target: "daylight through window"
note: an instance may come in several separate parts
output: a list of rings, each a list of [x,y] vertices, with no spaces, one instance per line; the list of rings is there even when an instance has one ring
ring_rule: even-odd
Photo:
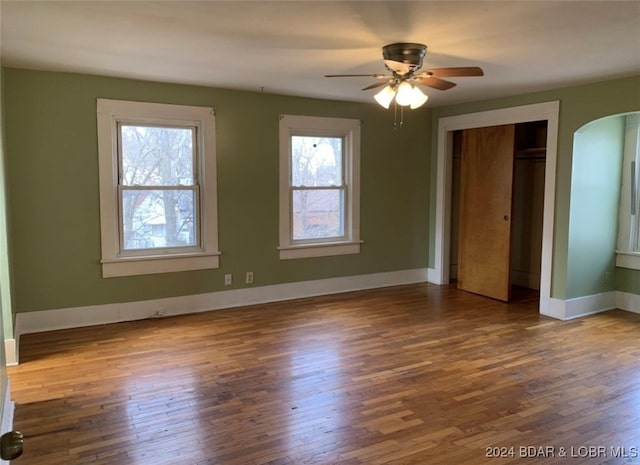
[[[280,161],[281,165],[280,188],[280,257],[284,259],[355,253],[359,253],[359,167],[360,123],[357,119],[325,118],[285,115],[280,121]]]
[[[622,171],[622,184],[620,202],[616,266],[634,269],[640,269],[640,142],[640,113],[636,112],[625,116],[625,126]]]
[[[292,182],[291,190],[293,210],[293,240],[315,240],[343,238],[345,229],[345,188],[342,164],[343,156],[342,151],[343,139],[335,137],[292,136],[291,140],[292,152]]]
[[[217,218],[214,128],[213,110],[209,108],[98,99],[98,125],[101,193],[102,263],[105,277],[218,267],[217,234]]]
[[[122,226],[121,248],[123,252],[143,249],[199,246],[198,230],[200,221],[197,208],[199,187],[195,175],[195,128],[139,126],[122,123],[119,127],[120,147],[120,177],[120,219]]]

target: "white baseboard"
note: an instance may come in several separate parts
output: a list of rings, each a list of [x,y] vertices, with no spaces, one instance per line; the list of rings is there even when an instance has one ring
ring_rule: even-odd
[[[565,312],[566,314],[565,305],[565,301],[558,299],[554,298],[550,298],[545,302],[540,301],[540,314],[556,319],[565,320]]]
[[[640,295],[634,294],[618,291],[616,294],[616,307],[620,309],[640,314]]]
[[[434,268],[427,268],[427,282],[434,284],[440,285],[445,283],[440,282],[440,278],[439,278],[438,274]]]
[[[430,268],[415,269],[326,279],[240,289],[177,297],[151,300],[46,310],[16,314],[15,338],[4,341],[8,364],[15,365],[19,362],[18,343],[21,334],[138,320],[160,316],[179,315],[228,308],[345,292],[399,285],[426,282],[438,284],[435,270]],[[634,294],[613,291],[605,293],[565,300],[551,298],[540,303],[540,313],[556,319],[567,320],[605,311],[615,308],[640,313],[640,296]]]
[[[8,378],[6,388],[3,394],[2,405],[3,405],[2,416],[0,423],[0,435],[13,430],[13,425],[15,404],[11,399],[11,394],[10,381]],[[0,458],[0,465],[8,465],[11,463],[9,461],[1,460]]]
[[[609,310],[616,308],[616,292],[613,291],[588,296],[570,299],[566,300],[566,308],[565,319],[572,319]]]
[[[169,298],[48,310],[22,313],[17,313],[15,329],[17,340],[23,334],[136,320],[154,317],[186,314],[249,305],[280,301],[345,292],[398,285],[424,282],[428,280],[428,269],[417,269],[342,277],[241,289]]]
[[[5,350],[6,366],[14,366],[18,365],[18,354],[17,352],[18,346],[15,339],[5,339]]]
[[[569,320],[618,308],[622,308],[618,304],[618,291],[611,291],[594,295],[564,300],[551,298],[548,305],[545,309],[541,309],[541,313],[547,316],[562,320]]]

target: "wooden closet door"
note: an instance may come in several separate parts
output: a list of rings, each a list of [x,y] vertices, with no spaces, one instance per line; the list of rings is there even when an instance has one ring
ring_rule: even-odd
[[[513,124],[464,130],[462,148],[460,199],[458,266],[458,288],[467,291],[508,302],[510,295],[510,256],[512,193],[514,162],[514,142],[515,126]]]

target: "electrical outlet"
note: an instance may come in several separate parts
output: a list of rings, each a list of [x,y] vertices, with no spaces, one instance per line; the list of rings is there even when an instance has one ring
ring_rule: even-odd
[[[604,283],[607,284],[609,283],[610,279],[610,271],[609,273],[608,271],[604,273]]]
[[[254,275],[252,271],[248,271],[247,273],[246,271],[246,284],[253,284],[254,280]]]
[[[225,286],[232,285],[232,274],[230,273],[226,274],[225,273],[225,278],[224,282]]]

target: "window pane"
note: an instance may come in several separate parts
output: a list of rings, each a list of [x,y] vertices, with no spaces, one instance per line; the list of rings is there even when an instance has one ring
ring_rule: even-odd
[[[194,246],[198,244],[198,239],[196,233],[194,204],[196,206],[195,189],[169,190],[125,190],[122,193],[123,250]]]
[[[342,186],[342,138],[336,137],[292,136],[291,140],[292,158],[291,162],[292,186]]]
[[[344,237],[344,194],[343,189],[333,189],[311,190],[293,190],[293,240],[320,239]]]
[[[123,185],[152,186],[166,186],[189,185],[194,185],[193,148],[193,142],[194,128],[179,128],[132,125],[121,125],[120,135],[121,139],[121,181]]]

